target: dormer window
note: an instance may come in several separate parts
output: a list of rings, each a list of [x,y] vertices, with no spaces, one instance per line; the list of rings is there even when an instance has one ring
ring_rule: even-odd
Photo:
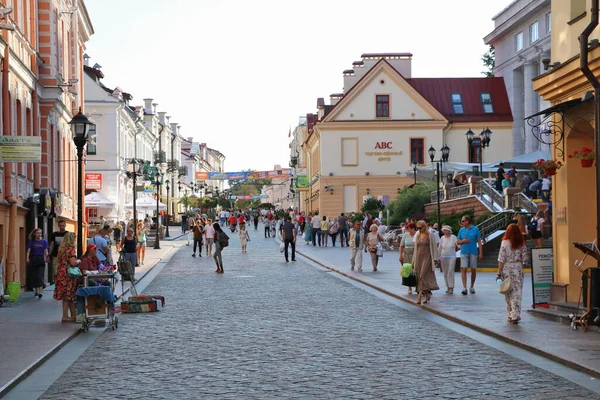
[[[481,93],[481,101],[484,113],[492,113],[494,112],[490,93]]]
[[[451,94],[451,96],[453,113],[456,114],[463,114],[464,112],[463,106],[462,99],[461,95],[458,93],[455,93]]]
[[[376,117],[381,118],[389,117],[390,116],[389,111],[389,95],[376,95]]]

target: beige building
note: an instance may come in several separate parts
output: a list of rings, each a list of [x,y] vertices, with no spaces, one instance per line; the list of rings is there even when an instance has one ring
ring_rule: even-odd
[[[482,152],[483,162],[499,161],[512,156],[512,117],[503,78],[411,78],[411,53],[386,53],[381,54],[362,54],[362,61],[353,62],[353,69],[344,71],[344,93],[331,95],[329,106],[321,98],[317,102],[318,114],[307,114],[306,131],[302,146],[307,167],[308,189],[301,199],[301,209],[308,212],[317,210],[323,215],[359,211],[364,200],[370,196],[387,202],[395,199],[398,189],[413,183],[413,162],[420,168],[431,166],[427,150],[432,146],[436,151],[436,160],[440,159],[442,146],[450,146],[450,161],[479,163],[480,155],[477,139],[470,147],[465,134],[470,129],[477,134],[488,128],[493,132],[491,146]]]

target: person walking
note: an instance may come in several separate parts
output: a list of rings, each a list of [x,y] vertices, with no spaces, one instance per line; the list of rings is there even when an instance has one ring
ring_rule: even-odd
[[[446,287],[446,294],[453,294],[456,262],[457,240],[456,236],[452,234],[452,228],[447,225],[443,225],[442,228],[443,235],[440,239],[438,246],[438,250],[440,261]]]
[[[223,263],[222,256],[222,250],[228,246],[229,237],[227,235],[222,229],[218,223],[214,223],[213,227],[215,231],[215,251],[213,257],[216,263],[217,267],[216,273],[224,273]]]
[[[202,225],[201,220],[198,219],[195,224],[193,228],[193,252],[192,257],[196,257],[196,250],[198,247],[198,251],[199,257],[202,257],[201,253],[202,249],[203,243],[202,241],[204,232],[203,229]]]
[[[67,272],[67,268],[77,265],[76,248],[76,235],[68,231],[64,236],[58,251],[58,257],[59,265],[55,282],[54,299],[62,301],[62,322],[75,322],[76,311],[75,306],[76,297],[75,293],[77,289],[76,280],[69,277]]]
[[[531,239],[535,242],[536,248],[541,248],[543,245],[543,232],[545,219],[543,210],[539,210],[536,214],[527,224],[526,229],[526,234],[530,235]]]
[[[338,219],[339,228],[340,240],[341,247],[348,246],[349,246],[348,227],[348,219],[345,215],[344,213],[341,213],[339,218]]]
[[[121,224],[117,222],[112,229],[113,235],[113,242],[115,245],[116,251],[119,252],[121,251],[121,245],[122,229]]]
[[[254,230],[257,231],[258,227],[259,220],[259,216],[257,211],[254,211],[253,214],[253,218]]]
[[[311,218],[309,214],[309,218],[308,218],[304,228],[304,237],[306,244],[307,245],[308,245],[312,242],[313,238],[313,230],[312,225],[310,222]]]
[[[212,255],[212,251],[214,242],[214,235],[215,231],[213,227],[213,224],[212,219],[208,219],[206,225],[204,229],[204,236],[205,240],[206,252],[205,254],[210,257]]]
[[[518,324],[520,317],[522,297],[523,277],[523,266],[527,261],[528,253],[524,238],[517,225],[512,224],[508,227],[503,237],[498,258],[498,271],[497,278],[504,280],[510,278],[510,290],[505,296],[507,311],[508,321],[514,324]]]
[[[403,235],[400,244],[399,252],[401,257],[399,259],[402,266],[405,263],[412,263],[414,248],[414,237],[416,233],[416,225],[410,221],[406,226],[406,231]],[[414,278],[410,276],[406,278],[402,277],[402,285],[408,287],[408,295],[413,295],[412,287],[415,286]],[[414,271],[414,264],[413,266],[413,273]]]
[[[360,221],[356,221],[353,228],[349,233],[349,244],[351,255],[350,262],[351,268],[353,272],[356,265],[358,272],[362,272],[362,252],[364,248],[365,244],[365,238],[364,231],[362,230]]]
[[[132,228],[128,228],[126,232],[126,236],[123,237],[121,245],[123,250],[123,261],[128,261],[131,266],[131,271],[130,269],[131,276],[130,278],[133,282],[135,274],[135,268],[137,264],[137,237],[134,233]]]
[[[475,226],[472,225],[472,218],[466,215],[461,218],[461,229],[459,230],[456,243],[461,246],[460,255],[461,262],[460,266],[461,270],[461,277],[463,286],[462,295],[467,295],[467,269],[471,268],[471,283],[469,291],[471,294],[475,294],[474,286],[476,279],[476,272],[478,260],[483,260],[483,243],[479,229]]]
[[[34,289],[34,297],[42,298],[42,292],[45,285],[44,282],[44,274],[47,260],[49,262],[48,252],[49,246],[47,241],[42,238],[42,229],[36,228],[29,234],[29,240],[27,244],[26,259],[30,266],[33,273],[32,286]]]
[[[108,242],[105,238],[106,234],[105,229],[104,227],[98,231],[94,237],[88,239],[87,244],[94,244],[97,248],[98,257],[102,264],[106,265],[111,260],[108,260],[109,248]]]
[[[296,262],[295,253],[296,235],[297,235],[296,231],[295,226],[291,221],[291,216],[286,216],[286,222],[283,226],[282,231],[282,239],[284,243],[284,254],[286,262],[289,262],[288,255],[288,247],[291,246],[291,260]]]
[[[240,230],[238,234],[240,241],[242,253],[246,253],[247,243],[250,239],[248,231],[247,232],[245,223],[240,225]]]
[[[318,213],[315,213],[311,220],[312,230],[312,241],[313,247],[317,247],[317,238],[318,240],[318,245],[321,246],[321,219],[318,215]]]
[[[383,241],[383,239],[377,232],[377,226],[373,223],[370,227],[370,231],[367,236],[365,242],[366,240],[367,247],[364,252],[369,252],[370,254],[373,270],[375,272],[377,271],[378,261],[377,248],[379,243]]]
[[[425,297],[424,305],[430,301],[433,290],[439,290],[435,274],[435,264],[438,259],[438,253],[434,235],[429,231],[425,221],[421,220],[416,223],[417,230],[414,239],[413,265],[417,279],[417,289],[418,295],[416,303],[421,305],[422,297]]]
[[[109,225],[105,225],[104,228],[105,235],[104,237],[107,243],[107,249],[105,265],[111,266],[115,265],[112,252],[112,246],[114,245],[113,236],[113,230]]]
[[[328,245],[329,228],[329,224],[326,216],[323,216],[320,225],[320,236],[319,245],[322,247],[327,247]]]
[[[147,245],[147,236],[149,229],[144,226],[142,222],[139,222],[137,226],[136,237],[137,235],[137,261],[136,266],[144,264],[146,245]]]
[[[270,220],[265,216],[262,217],[262,221],[264,228],[264,237],[266,238],[270,238]]]
[[[339,230],[339,224],[337,218],[332,221],[329,222],[329,225],[328,232],[332,242],[332,246],[335,247],[336,240]]]
[[[48,276],[48,280],[50,284],[54,284],[59,264],[57,257],[58,255],[58,251],[64,237],[68,231],[66,231],[66,221],[63,219],[59,219],[57,223],[59,230],[54,232],[50,235],[49,242],[49,251],[51,259],[51,272],[49,269]]]

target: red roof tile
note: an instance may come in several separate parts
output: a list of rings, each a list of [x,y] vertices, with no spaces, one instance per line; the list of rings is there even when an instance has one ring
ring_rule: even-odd
[[[475,78],[413,78],[407,80],[417,91],[439,111],[448,118],[450,122],[476,122],[499,121],[513,121],[511,110],[503,78],[499,77],[489,78],[483,77]],[[455,114],[453,111],[451,94],[456,93],[461,94],[464,114]],[[494,113],[484,113],[481,101],[481,93],[490,93]]]

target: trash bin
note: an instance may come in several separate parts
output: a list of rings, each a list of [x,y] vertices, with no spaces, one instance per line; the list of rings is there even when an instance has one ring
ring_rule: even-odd
[[[20,282],[9,282],[7,285],[7,293],[9,296],[9,301],[12,302],[16,302],[18,299],[20,292],[21,286]]]

